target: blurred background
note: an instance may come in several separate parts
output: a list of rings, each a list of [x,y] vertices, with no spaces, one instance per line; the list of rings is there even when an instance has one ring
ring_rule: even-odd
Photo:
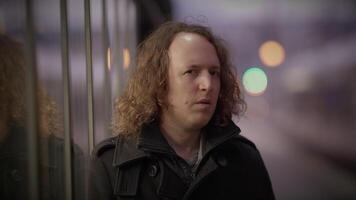
[[[135,47],[158,26],[168,20],[175,20],[199,24],[211,27],[214,33],[225,40],[240,79],[248,107],[245,117],[233,120],[242,128],[242,134],[255,142],[262,155],[270,175],[277,200],[356,200],[356,2],[352,0],[140,0],[1,0],[0,5],[0,32],[2,37],[0,46],[1,72],[0,172],[1,178],[0,199],[22,199],[21,195],[33,199],[85,199],[88,161],[88,157],[94,145],[111,136],[110,125],[113,103],[122,91],[130,73],[135,67]],[[24,110],[20,112],[12,107]]]

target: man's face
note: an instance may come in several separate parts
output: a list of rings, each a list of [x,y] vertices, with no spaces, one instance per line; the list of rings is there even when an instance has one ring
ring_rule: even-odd
[[[199,130],[205,126],[209,121],[214,113],[216,106],[220,90],[220,63],[214,46],[203,37],[197,34],[181,32],[177,34],[169,48],[169,53],[170,63],[168,71],[168,94],[167,92],[168,108],[162,110],[162,121],[178,128],[182,128],[188,130]]]

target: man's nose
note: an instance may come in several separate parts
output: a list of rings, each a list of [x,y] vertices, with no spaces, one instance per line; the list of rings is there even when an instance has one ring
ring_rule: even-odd
[[[209,74],[211,73],[205,73],[201,75],[199,85],[199,89],[205,91],[210,91],[212,88],[212,80],[213,82],[212,77],[213,79],[212,75]]]

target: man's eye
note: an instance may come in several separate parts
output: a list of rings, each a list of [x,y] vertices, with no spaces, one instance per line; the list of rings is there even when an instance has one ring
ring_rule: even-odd
[[[211,71],[210,74],[213,75],[218,75],[216,76],[220,75],[220,71]]]
[[[188,70],[183,73],[185,74],[191,74],[195,71],[191,70]]]

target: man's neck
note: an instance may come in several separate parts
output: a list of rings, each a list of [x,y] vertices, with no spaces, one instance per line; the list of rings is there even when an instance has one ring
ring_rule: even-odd
[[[199,148],[200,142],[201,130],[188,130],[180,128],[171,124],[165,123],[161,123],[161,131],[164,136],[169,144],[175,151],[179,156],[186,160],[187,160],[191,159],[198,150]]]

